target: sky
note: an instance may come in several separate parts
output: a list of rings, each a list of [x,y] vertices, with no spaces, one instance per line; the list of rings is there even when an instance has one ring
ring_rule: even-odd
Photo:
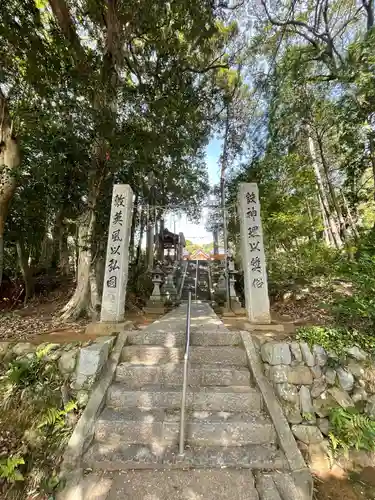
[[[205,229],[205,221],[207,218],[207,209],[203,209],[200,224],[190,223],[185,215],[178,219],[174,220],[172,215],[166,218],[165,225],[166,228],[173,232],[175,223],[176,233],[183,232],[186,240],[189,240],[198,245],[211,242],[213,241],[212,233],[208,233]],[[218,183],[220,178],[220,169],[218,161],[221,153],[221,140],[216,139],[212,139],[206,149],[206,163],[208,171],[210,185],[212,186]]]

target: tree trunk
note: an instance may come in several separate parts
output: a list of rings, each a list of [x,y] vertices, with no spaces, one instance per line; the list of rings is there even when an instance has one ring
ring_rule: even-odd
[[[59,240],[59,256],[58,267],[59,271],[62,276],[69,276],[70,273],[69,254],[68,240],[63,227]]]
[[[78,250],[77,279],[76,288],[73,295],[62,311],[62,320],[75,320],[81,316],[91,312],[90,291],[90,283],[92,256],[92,241],[95,224],[95,204],[89,204],[89,206],[80,218],[78,226]]]
[[[318,198],[320,206],[322,218],[324,238],[327,246],[331,247],[335,246],[335,242],[331,228],[324,209],[320,194],[318,192]]]
[[[374,133],[370,132],[369,137],[369,145],[370,159],[372,168],[373,182],[374,183],[373,194],[373,195],[375,201],[375,156],[374,139],[373,134]]]
[[[10,202],[14,194],[16,187],[16,182],[15,173],[20,164],[20,153],[19,146],[16,139],[13,134],[13,124],[9,112],[7,100],[0,89],[0,285],[1,287],[4,261],[4,236],[5,224]]]
[[[355,222],[352,216],[350,208],[343,191],[341,191],[342,196],[344,204],[347,214],[348,220],[352,230],[355,239],[359,239],[359,233]]]
[[[325,158],[323,146],[322,141],[319,136],[317,139],[322,164],[325,175],[326,180],[332,201],[334,207],[336,212],[340,227],[341,234],[345,242],[347,239],[347,235],[346,226],[344,218],[342,214],[341,208],[337,198],[335,190],[330,178],[328,165]]]
[[[338,249],[342,247],[342,241],[335,221],[332,217],[330,213],[329,205],[321,175],[316,155],[314,141],[309,133],[308,140],[308,144],[314,170],[316,181],[321,202],[322,206],[330,228],[335,245]]]
[[[130,261],[131,263],[134,259],[135,236],[135,232],[137,224],[138,204],[139,197],[138,193],[136,193],[134,202],[132,218],[132,222],[129,249]]]
[[[31,274],[31,270],[28,263],[28,259],[22,242],[19,239],[16,243],[17,254],[19,266],[22,274],[25,286],[25,291],[24,304],[26,304],[29,299],[33,296],[34,289],[32,276]]]
[[[315,231],[314,222],[310,206],[310,205],[307,198],[306,200],[306,204],[309,218],[311,231],[311,236],[314,241],[318,240],[317,239],[316,233]]]
[[[141,212],[140,221],[140,231],[139,238],[136,255],[135,261],[135,265],[138,266],[139,264],[141,253],[141,249],[144,232],[145,226],[145,217],[143,211]]]
[[[55,243],[53,235],[50,229],[47,224],[41,247],[41,252],[40,259],[38,263],[38,270],[47,270],[51,269],[53,262],[54,247]],[[58,239],[56,243],[58,246]]]

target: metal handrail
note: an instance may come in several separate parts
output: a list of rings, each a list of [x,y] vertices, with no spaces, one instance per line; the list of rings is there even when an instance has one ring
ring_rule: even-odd
[[[182,293],[186,276],[187,273],[188,261],[184,261],[183,266],[183,273],[180,285],[179,284],[178,298],[179,302],[181,299]]]
[[[181,406],[180,431],[179,451],[179,455],[184,455],[185,437],[185,420],[186,398],[187,390],[188,368],[189,355],[190,345],[190,334],[191,312],[191,291],[189,291],[188,294],[187,312],[186,323],[186,339],[184,356],[183,379]]]
[[[196,260],[196,269],[195,286],[195,302],[197,302],[197,292],[198,278],[199,262],[199,260]]]

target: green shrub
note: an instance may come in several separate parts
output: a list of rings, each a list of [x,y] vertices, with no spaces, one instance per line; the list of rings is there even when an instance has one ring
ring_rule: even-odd
[[[331,429],[329,436],[332,447],[335,452],[338,449],[343,449],[346,454],[351,449],[371,451],[375,451],[375,421],[371,419],[366,415],[361,413],[356,408],[351,408],[345,409],[340,407],[332,409],[329,416]]]
[[[67,417],[76,407],[75,402],[63,403],[62,391],[66,392],[65,382],[57,368],[56,362],[48,360],[45,356],[50,349],[50,345],[29,356],[25,359],[12,361],[9,365],[5,375],[0,378],[0,426],[6,439],[0,441],[1,448],[0,465],[0,486],[8,487],[7,498],[27,498],[27,492],[49,491],[57,486],[57,478],[56,470],[61,458],[62,452],[71,432],[71,425],[72,419]]]
[[[293,248],[293,246],[284,251],[271,252],[267,252],[267,267],[270,291],[270,294],[276,297],[282,292],[294,288],[296,284],[310,283],[315,279],[319,277],[326,279],[331,276],[335,275],[339,258],[339,253],[335,250],[327,247],[319,242],[312,241],[301,243]]]
[[[337,299],[334,303],[332,309],[335,317],[338,324],[346,325],[350,328],[356,328],[362,331],[373,332],[375,327],[375,255],[371,254],[366,251],[362,251],[357,254],[357,261],[343,263],[340,268],[341,275],[352,283],[352,289],[350,295]]]
[[[353,346],[357,346],[369,352],[373,351],[375,348],[375,336],[364,333],[361,333],[356,330],[350,330],[347,328],[331,326],[308,326],[298,328],[297,331],[296,338],[301,341],[307,342],[311,346],[316,344],[323,347],[328,351],[334,352],[339,355],[345,354],[345,349]]]

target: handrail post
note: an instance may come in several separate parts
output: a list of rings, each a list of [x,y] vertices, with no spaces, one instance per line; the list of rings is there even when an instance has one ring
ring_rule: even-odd
[[[198,276],[198,265],[199,261],[197,259],[196,261],[196,270],[195,287],[195,302],[197,302],[197,292]]]
[[[186,399],[187,389],[188,367],[189,356],[190,338],[190,330],[191,308],[191,291],[189,291],[188,296],[187,312],[186,325],[186,340],[184,356],[183,379],[183,383],[181,405],[180,429],[179,452],[180,456],[184,455],[185,437],[185,419]]]

